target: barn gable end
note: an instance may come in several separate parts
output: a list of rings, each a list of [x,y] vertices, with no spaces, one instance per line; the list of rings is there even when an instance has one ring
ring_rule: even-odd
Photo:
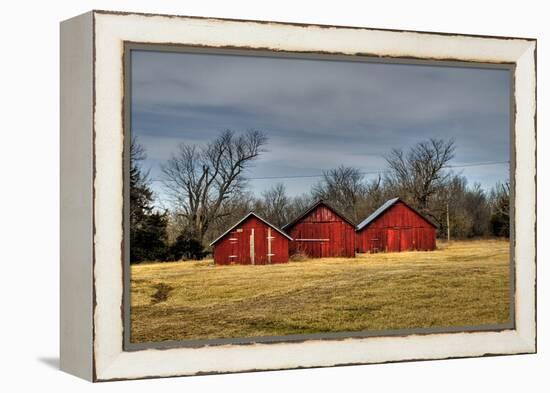
[[[434,250],[436,245],[435,241],[436,231],[436,225],[402,200],[398,198],[394,198],[385,203],[357,226],[356,231],[356,247],[358,252],[392,252],[418,250]]]
[[[288,250],[291,237],[283,231],[256,214],[251,212],[244,217],[216,239],[210,244],[213,248],[214,262],[219,265],[230,264],[272,264],[288,262]]]
[[[290,244],[290,255],[297,254],[304,254],[311,258],[334,257],[355,257],[355,227],[353,223],[324,201],[318,201],[291,222],[283,227],[286,232],[290,234],[293,239]]]

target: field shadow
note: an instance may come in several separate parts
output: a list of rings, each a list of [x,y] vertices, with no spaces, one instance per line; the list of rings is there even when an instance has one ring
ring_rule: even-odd
[[[60,361],[59,357],[38,357],[37,360],[47,366],[53,369],[59,370],[60,366]]]

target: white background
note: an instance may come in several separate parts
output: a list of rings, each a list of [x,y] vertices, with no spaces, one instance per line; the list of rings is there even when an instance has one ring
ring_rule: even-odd
[[[0,93],[0,264],[0,391],[30,389],[81,391],[183,391],[220,392],[367,391],[477,392],[542,391],[549,389],[550,343],[545,333],[548,329],[548,294],[545,263],[548,254],[548,209],[543,196],[549,191],[545,169],[550,163],[545,155],[548,142],[544,122],[549,107],[545,100],[549,82],[544,72],[550,65],[550,23],[542,1],[410,1],[392,1],[386,0],[353,2],[341,0],[325,4],[320,1],[190,1],[34,1],[4,2],[1,12]],[[539,183],[538,214],[538,311],[539,355],[530,355],[346,367],[108,383],[93,385],[58,371],[58,349],[59,163],[59,92],[59,22],[91,9],[99,9],[267,20],[477,34],[533,37],[538,39],[538,179]]]

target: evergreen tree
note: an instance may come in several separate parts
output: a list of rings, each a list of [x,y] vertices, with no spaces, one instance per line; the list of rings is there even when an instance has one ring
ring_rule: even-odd
[[[148,173],[142,171],[140,164],[146,157],[144,149],[133,137],[131,142],[130,151],[130,262],[132,263],[150,260],[159,260],[164,259],[166,252],[166,237],[167,218],[166,213],[155,212],[153,204],[153,193],[150,187],[148,177]]]
[[[205,253],[202,244],[198,239],[194,238],[188,233],[182,232],[176,239],[174,243],[169,247],[166,257],[166,260],[174,261],[183,260],[200,260],[205,257]]]

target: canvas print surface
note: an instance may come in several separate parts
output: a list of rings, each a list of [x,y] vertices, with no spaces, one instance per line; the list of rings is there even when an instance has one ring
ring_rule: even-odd
[[[511,70],[504,67],[447,63],[433,64],[237,53],[192,52],[142,48],[130,50],[127,144],[129,201],[127,234],[129,238],[129,343],[137,344],[223,340],[250,340],[319,337],[341,335],[470,330],[495,330],[513,327],[513,286],[510,256],[510,199]]]

